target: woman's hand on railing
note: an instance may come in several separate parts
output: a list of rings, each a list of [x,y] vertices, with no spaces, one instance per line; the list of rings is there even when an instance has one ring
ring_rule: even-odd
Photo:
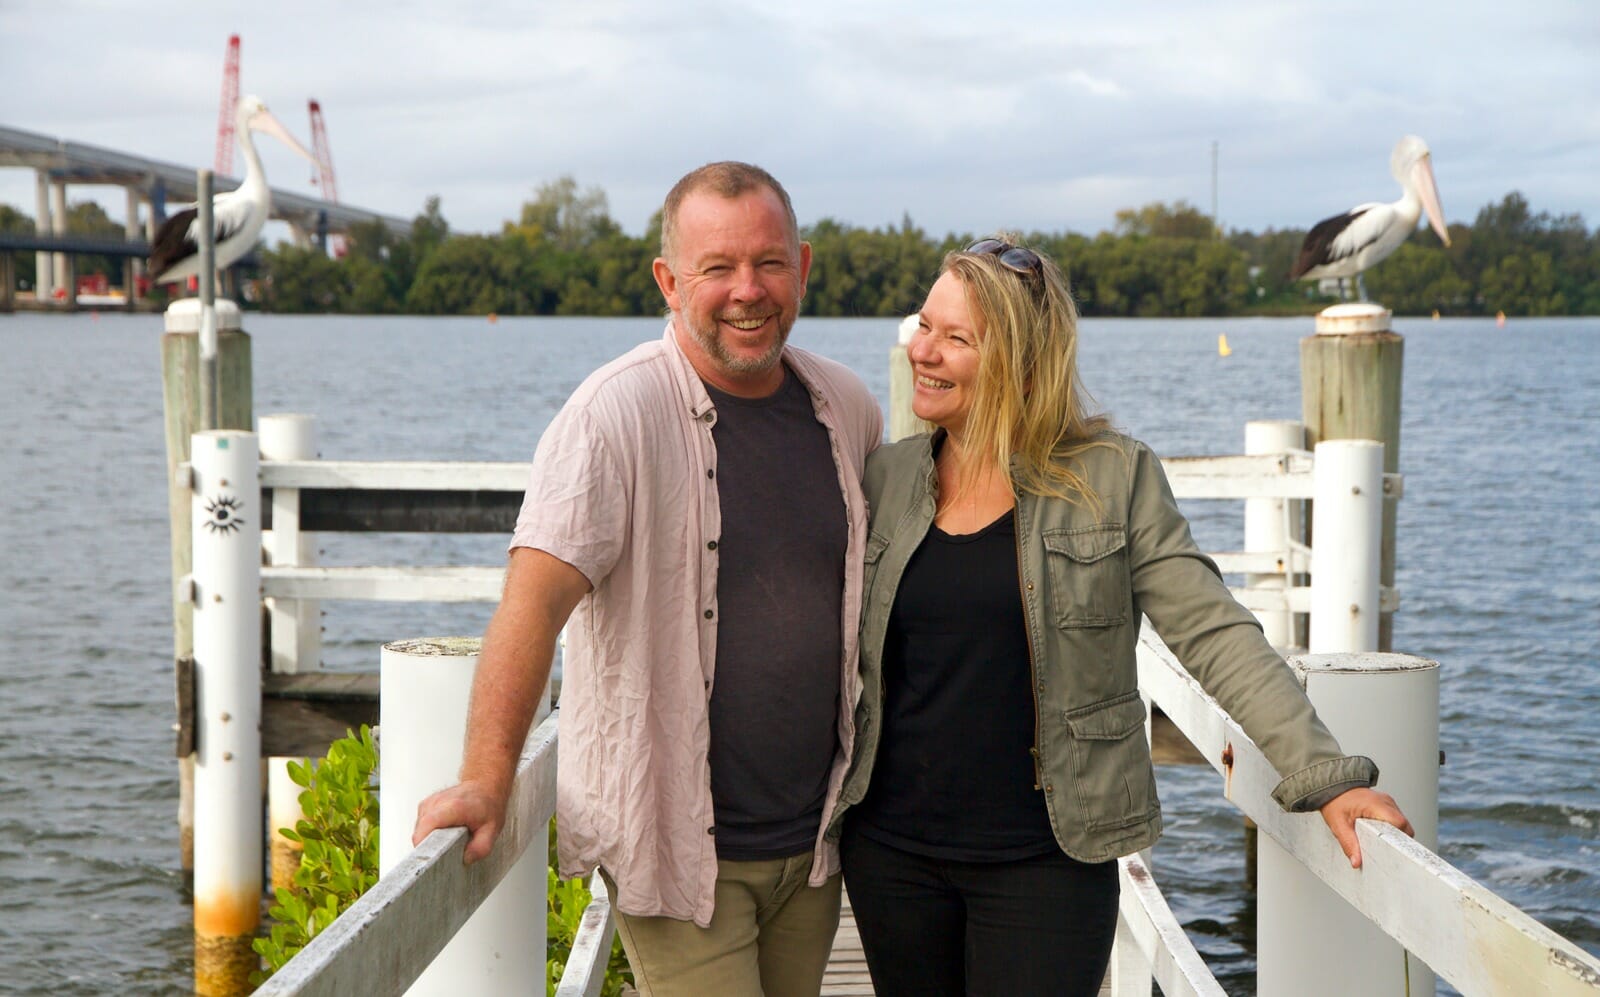
[[[1321,808],[1320,812],[1353,867],[1360,869],[1362,862],[1355,824],[1356,820],[1362,818],[1375,819],[1391,824],[1414,838],[1415,833],[1409,821],[1391,796],[1373,789],[1363,787],[1350,789],[1331,800]]]
[[[435,793],[424,799],[419,806],[413,837],[413,846],[419,845],[434,830],[447,827],[465,827],[470,835],[464,854],[464,862],[469,865],[488,856],[505,821],[506,796],[479,782],[467,781]]]

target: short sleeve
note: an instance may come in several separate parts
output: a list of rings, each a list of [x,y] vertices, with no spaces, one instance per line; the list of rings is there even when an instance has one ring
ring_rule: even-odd
[[[531,467],[528,485],[509,548],[526,547],[542,550],[577,568],[596,587],[615,566],[628,533],[629,514],[626,489],[612,446],[585,408],[569,403],[558,414],[542,436]]]

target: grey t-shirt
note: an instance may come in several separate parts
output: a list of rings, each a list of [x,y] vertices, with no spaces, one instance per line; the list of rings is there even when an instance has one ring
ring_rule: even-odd
[[[769,398],[743,400],[706,385],[718,416],[713,428],[722,532],[718,542],[718,623],[715,674],[710,705],[710,765],[718,857],[743,861],[785,857],[811,850],[817,834],[830,770],[836,751],[841,645],[840,622],[848,523],[830,440],[801,381],[786,369],[783,385]]]

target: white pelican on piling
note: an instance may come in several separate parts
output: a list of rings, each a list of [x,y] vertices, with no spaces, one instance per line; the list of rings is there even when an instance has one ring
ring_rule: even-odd
[[[259,97],[247,96],[240,100],[236,114],[236,130],[245,154],[246,172],[239,188],[213,198],[216,270],[224,269],[248,253],[269,216],[271,207],[270,192],[251,135],[253,129],[272,135],[314,164],[315,159],[278,121]],[[182,280],[199,273],[198,210],[193,204],[171,215],[156,232],[147,266],[156,284]]]
[[[1431,165],[1431,154],[1424,140],[1410,134],[1399,141],[1391,156],[1391,173],[1403,188],[1403,197],[1394,203],[1363,203],[1342,214],[1322,220],[1309,231],[1290,275],[1292,279],[1357,278],[1361,299],[1366,297],[1360,274],[1390,254],[1413,232],[1424,209],[1431,225],[1446,247],[1451,243],[1444,221]]]

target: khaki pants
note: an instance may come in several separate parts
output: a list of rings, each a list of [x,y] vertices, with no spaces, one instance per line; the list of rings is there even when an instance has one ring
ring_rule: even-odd
[[[719,861],[712,923],[704,930],[692,922],[663,917],[643,917],[617,913],[618,928],[642,997],[817,997],[840,917],[841,877],[836,874],[820,887],[807,886],[813,858],[809,851],[789,858],[760,861]],[[616,896],[615,883],[602,869],[611,896]]]

